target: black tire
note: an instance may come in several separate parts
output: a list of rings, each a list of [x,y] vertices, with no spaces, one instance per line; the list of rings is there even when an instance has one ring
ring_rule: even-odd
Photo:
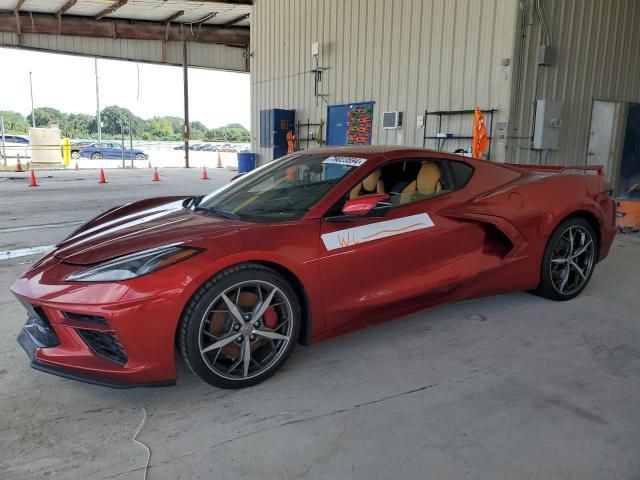
[[[555,229],[548,242],[542,259],[540,285],[533,293],[546,298],[558,301],[570,300],[578,296],[589,283],[597,261],[599,248],[597,235],[590,223],[582,218],[573,217],[566,220]],[[578,253],[590,241],[592,248],[587,248],[581,257],[572,257],[572,253]],[[570,246],[569,238],[574,238],[579,243],[577,250],[569,250]]]
[[[77,160],[80,159],[80,155],[79,151],[72,151],[71,153],[71,157],[73,160]]]
[[[91,155],[91,159],[96,160],[101,160],[103,159],[103,155],[101,153],[97,152],[96,152]]]
[[[139,161],[145,160],[146,158],[144,154],[136,154],[134,158]]]
[[[217,274],[203,285],[193,296],[187,305],[182,316],[177,337],[180,353],[191,370],[202,380],[214,386],[229,389],[245,388],[264,381],[276,372],[285,362],[295,347],[299,335],[301,322],[301,310],[299,301],[293,289],[283,277],[273,270],[259,264],[248,263],[231,267]],[[225,334],[213,340],[209,340],[212,320],[220,310],[213,310],[216,305],[221,305],[221,296],[239,286],[251,289],[252,282],[273,287],[281,301],[281,305],[286,305],[286,314],[282,318],[289,318],[291,326],[287,320],[288,338],[287,343],[280,343],[280,351],[276,346],[281,340],[263,340],[259,332],[266,329],[268,334],[279,331],[266,328],[266,313],[259,318],[253,318],[245,323],[245,327],[253,322],[262,320],[264,328],[253,330],[258,343],[269,342],[274,353],[270,363],[262,371],[256,366],[254,373],[239,372],[244,378],[230,378],[218,369],[218,358],[222,352],[222,360],[234,364],[235,358],[227,357],[225,352],[229,347],[244,348],[242,341],[250,342],[244,337],[240,336],[241,347],[233,342],[205,353],[201,352],[203,339],[214,342],[227,339],[243,333],[229,329]],[[236,328],[236,321],[230,310],[222,314],[224,323]],[[250,309],[243,310],[236,297],[236,305],[242,314],[249,313]],[[240,362],[245,350],[238,353],[237,361]],[[252,358],[254,345],[251,343],[249,358]]]

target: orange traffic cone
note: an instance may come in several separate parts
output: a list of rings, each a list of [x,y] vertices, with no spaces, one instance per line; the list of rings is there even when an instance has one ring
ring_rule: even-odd
[[[220,152],[218,152],[217,164],[217,168],[223,168]]]
[[[34,170],[31,170],[30,175],[28,186],[31,187],[38,187],[39,185],[37,182],[37,181]]]
[[[108,183],[103,169],[100,169],[99,178],[99,184],[104,184]]]
[[[154,169],[154,172],[152,180],[154,182],[160,181],[159,174],[156,166]]]
[[[21,163],[19,155],[17,157],[17,162],[15,172],[22,172],[24,171]]]
[[[205,166],[203,166],[201,175],[201,179],[203,180],[207,180],[209,179],[207,171]]]

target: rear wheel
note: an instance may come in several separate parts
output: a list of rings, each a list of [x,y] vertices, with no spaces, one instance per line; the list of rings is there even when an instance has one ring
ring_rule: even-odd
[[[103,155],[101,153],[97,152],[96,152],[91,155],[91,159],[96,160],[101,160],[103,159]]]
[[[579,295],[589,282],[595,266],[598,250],[597,237],[593,228],[587,221],[581,218],[571,218],[562,223],[554,232],[548,242],[543,259],[541,270],[541,283],[535,293],[547,298],[560,301],[572,299]]]
[[[190,301],[183,315],[179,332],[178,341],[181,354],[192,371],[208,384],[223,388],[242,388],[262,382],[278,370],[294,349],[300,328],[301,312],[298,300],[293,290],[283,277],[274,271],[258,264],[246,264],[230,268],[220,273],[203,285]]]
[[[139,160],[140,161],[145,160],[145,155],[140,153],[135,155],[135,160]]]

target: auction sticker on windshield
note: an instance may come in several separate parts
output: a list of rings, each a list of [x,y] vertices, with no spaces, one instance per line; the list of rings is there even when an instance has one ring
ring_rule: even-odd
[[[332,156],[325,159],[322,163],[325,164],[332,164],[343,165],[353,167],[358,167],[362,165],[367,161],[363,158],[354,157],[340,156]]]

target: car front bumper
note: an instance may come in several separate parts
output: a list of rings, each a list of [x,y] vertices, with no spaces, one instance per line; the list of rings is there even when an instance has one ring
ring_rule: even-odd
[[[42,343],[41,338],[37,335],[36,331],[46,331],[45,336],[57,339],[52,329],[47,328],[43,330],[41,325],[37,325],[37,319],[29,316],[27,322],[16,339],[31,359],[31,367],[37,370],[47,373],[65,378],[79,381],[96,385],[114,388],[123,388],[169,386],[175,385],[175,381],[170,380],[138,384],[117,380],[113,380],[85,370],[81,370],[53,364],[42,361],[37,358],[37,350],[43,348],[54,348],[59,344],[50,344]]]
[[[50,258],[43,267],[35,267],[16,280],[10,289],[27,310],[27,322],[18,337],[18,341],[30,358],[32,367],[45,372],[90,383],[119,388],[173,385],[176,379],[175,356],[175,333],[183,309],[191,294],[191,285],[195,272],[184,262],[184,270],[181,264],[128,282],[118,283],[76,283],[52,281],[51,278],[64,278],[74,268]]]

